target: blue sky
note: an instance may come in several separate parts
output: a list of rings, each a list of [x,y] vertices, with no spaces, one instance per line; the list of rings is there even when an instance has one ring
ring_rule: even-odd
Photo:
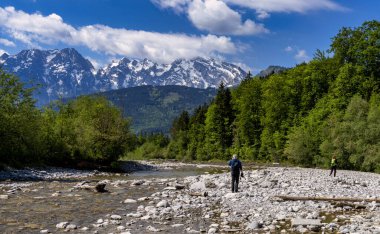
[[[169,63],[177,58],[190,58],[198,56],[214,57],[240,65],[255,72],[270,65],[293,66],[298,63],[311,59],[316,49],[328,50],[332,37],[343,27],[357,27],[367,20],[380,20],[380,1],[375,0],[246,0],[0,0],[0,53],[16,54],[23,49],[35,48],[46,49],[59,49],[72,46],[97,66],[101,66],[114,59],[127,57],[143,59],[147,58],[160,63]]]

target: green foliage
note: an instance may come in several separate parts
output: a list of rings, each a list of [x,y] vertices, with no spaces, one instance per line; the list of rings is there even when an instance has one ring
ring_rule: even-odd
[[[0,162],[18,165],[18,164],[29,163],[39,160],[42,150],[39,127],[42,123],[39,117],[39,111],[34,106],[35,101],[32,98],[32,90],[24,88],[24,85],[20,82],[18,78],[13,75],[8,74],[1,70],[0,71]]]
[[[58,158],[70,161],[88,160],[103,163],[109,163],[118,159],[124,152],[130,138],[129,131],[129,122],[123,118],[121,112],[110,104],[105,98],[99,97],[81,97],[70,102],[66,105],[58,104],[55,108],[59,109],[56,114],[52,109],[48,109],[43,113],[43,117],[51,123],[47,130],[47,140],[53,143],[58,149],[53,148],[50,152],[49,157],[55,157],[54,152],[59,152]]]
[[[127,150],[131,148],[130,144],[134,138],[129,132],[129,122],[123,118],[121,112],[113,106],[104,98],[84,97],[71,101],[67,104],[58,103],[40,110],[35,107],[31,89],[26,89],[17,77],[6,73],[0,70],[0,163],[18,166],[44,163],[56,165],[69,165],[82,161],[89,161],[104,164],[109,164],[114,161]]]
[[[170,129],[175,118],[179,116],[184,111],[191,113],[200,105],[210,102],[216,93],[216,89],[202,89],[180,86],[171,86],[143,86],[109,91],[97,94],[96,95],[104,96],[116,106],[122,110],[124,116],[131,119],[131,130],[137,134],[141,133],[158,132],[162,132],[166,134],[170,134]]]
[[[241,159],[288,162],[309,167],[327,167],[333,154],[337,154],[339,167],[343,168],[379,172],[380,132],[380,111],[379,106],[380,64],[380,22],[370,21],[357,28],[343,28],[333,40],[331,48],[328,52],[333,52],[331,58],[322,50],[317,50],[311,62],[301,64],[291,69],[284,70],[278,74],[271,74],[262,78],[249,76],[230,94],[228,89],[221,85],[213,102],[205,109],[200,109],[190,117],[190,122],[179,121],[184,115],[180,116],[173,125],[180,133],[173,133],[169,147],[170,157],[203,160],[225,160],[233,153],[237,153]]]

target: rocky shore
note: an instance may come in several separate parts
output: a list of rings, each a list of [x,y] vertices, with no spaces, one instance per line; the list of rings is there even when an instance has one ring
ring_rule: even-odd
[[[380,175],[378,174],[339,170],[337,177],[328,177],[328,170],[274,167],[256,170],[245,171],[245,177],[241,181],[238,193],[230,193],[230,173],[214,174],[207,174],[185,177],[135,179],[111,178],[100,181],[93,180],[62,184],[56,181],[57,186],[40,186],[39,190],[51,188],[43,193],[50,195],[37,199],[49,201],[54,198],[53,205],[67,198],[71,198],[70,205],[77,203],[83,206],[89,201],[97,200],[96,205],[107,209],[88,208],[88,212],[70,212],[60,220],[44,225],[39,225],[35,233],[58,233],[62,232],[95,233],[149,233],[153,232],[172,233],[331,233],[380,233],[380,203],[373,199],[380,199]],[[0,198],[4,201],[10,201],[33,190],[36,182],[19,183],[19,189],[15,191],[4,183],[0,184]],[[356,198],[360,201],[343,201],[283,200],[277,196],[340,198]],[[108,192],[98,195],[94,192],[81,189],[87,187],[94,186],[99,183],[104,183]],[[162,165],[157,167],[169,169],[174,165]],[[20,232],[30,233],[29,228],[22,228]],[[79,216],[87,213],[91,216],[85,219]],[[82,176],[94,176],[92,171]],[[375,201],[361,201],[368,198]]]

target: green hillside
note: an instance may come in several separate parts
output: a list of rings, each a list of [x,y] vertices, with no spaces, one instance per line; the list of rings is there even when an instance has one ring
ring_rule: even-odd
[[[216,94],[216,90],[211,88],[207,89],[200,89],[181,86],[140,86],[138,87],[128,88],[100,93],[96,95],[104,96],[123,111],[124,116],[131,119],[131,127],[133,131],[137,133],[144,132],[159,132],[168,133],[173,120],[183,111],[185,110],[191,113],[198,106],[209,102]]]

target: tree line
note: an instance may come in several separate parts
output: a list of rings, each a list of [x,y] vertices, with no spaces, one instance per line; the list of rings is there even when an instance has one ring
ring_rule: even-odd
[[[120,111],[104,98],[100,97],[80,97],[67,103],[57,102],[42,109],[35,108],[35,101],[32,97],[33,89],[26,88],[17,77],[0,70],[0,164],[15,166],[48,164],[49,165],[71,166],[95,164],[100,165],[109,165],[115,161],[133,146],[132,142],[136,142],[136,138],[129,130],[129,121],[123,117]]]
[[[334,38],[328,51],[317,50],[310,62],[300,64],[279,74],[274,74],[262,78],[249,76],[237,87],[230,89],[221,84],[216,95],[212,102],[199,107],[192,113],[184,112],[174,120],[169,137],[161,134],[135,135],[130,130],[130,121],[124,118],[119,110],[103,97],[80,97],[67,103],[58,102],[42,109],[35,108],[31,89],[25,88],[18,78],[0,70],[0,163],[13,165],[29,163],[40,163],[60,165],[75,165],[88,162],[108,165],[122,157],[127,158],[149,159],[156,158],[187,160],[226,160],[235,152],[241,159],[266,162],[288,162],[298,165],[310,167],[327,167],[333,154],[337,156],[338,166],[347,169],[380,172],[380,21],[369,21],[356,28],[342,28]]]
[[[213,101],[196,109],[193,113],[184,112],[173,121],[170,141],[163,147],[150,143],[150,151],[161,152],[151,157],[193,160],[227,160],[233,152],[247,160],[271,162],[287,162],[309,167],[327,167],[332,156],[336,154],[339,168],[380,172],[380,21],[369,21],[356,28],[342,28],[334,38],[328,51],[317,50],[311,62],[300,64],[279,74],[275,74],[262,78],[248,76],[238,87],[230,89],[221,84]],[[139,148],[149,148],[143,143]]]

